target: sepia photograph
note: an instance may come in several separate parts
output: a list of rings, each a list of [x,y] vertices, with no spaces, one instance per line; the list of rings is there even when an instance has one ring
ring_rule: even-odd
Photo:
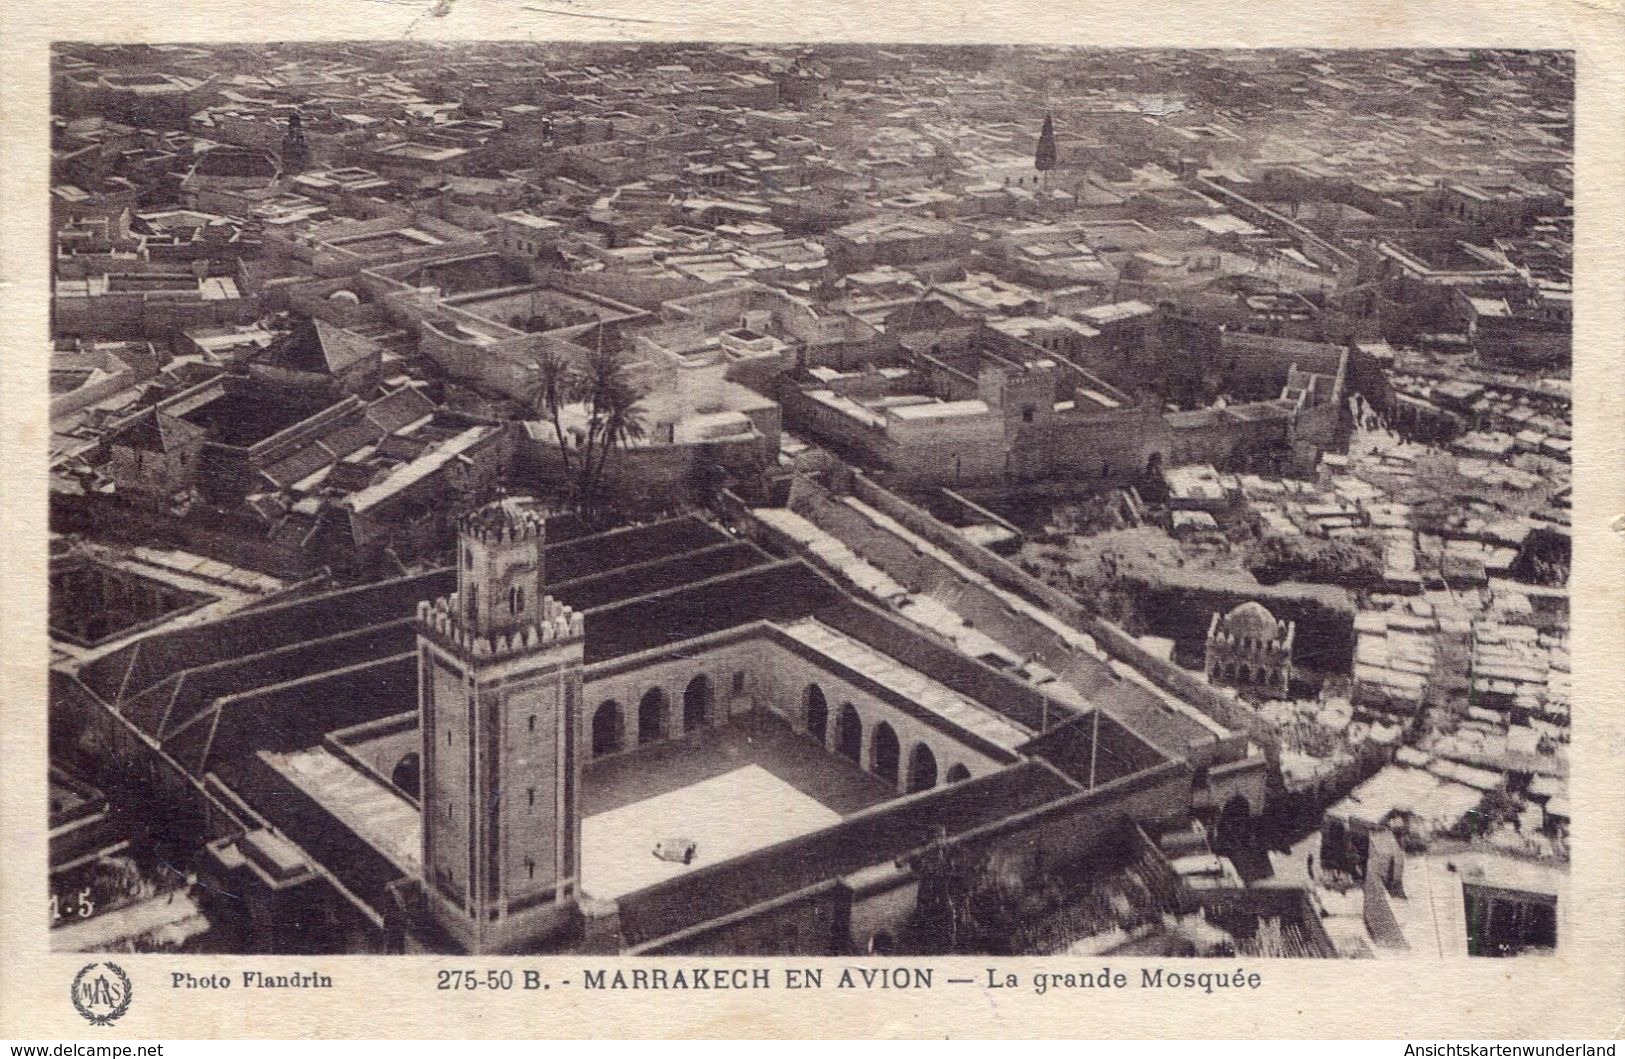
[[[1552,957],[1568,944],[1574,53],[1554,49],[1144,49],[1046,46],[400,41],[51,45],[49,222],[49,878],[36,884],[55,953],[350,954],[1420,959]]]

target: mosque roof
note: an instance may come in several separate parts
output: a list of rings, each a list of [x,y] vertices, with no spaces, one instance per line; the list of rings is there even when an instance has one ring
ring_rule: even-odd
[[[327,731],[400,712],[415,702],[416,603],[455,591],[455,569],[443,569],[241,611],[221,619],[148,636],[88,664],[76,673],[76,682],[118,711],[197,777],[235,755],[267,750],[286,752],[318,742]],[[797,562],[775,562],[748,542],[736,541],[701,520],[686,517],[546,545],[544,554],[552,593],[587,616],[589,664],[764,618],[797,617],[829,602],[837,591],[809,568]]]

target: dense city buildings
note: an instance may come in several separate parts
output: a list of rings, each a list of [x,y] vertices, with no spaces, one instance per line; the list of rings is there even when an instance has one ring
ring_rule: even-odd
[[[51,885],[56,949],[231,952],[968,953],[1273,956],[1512,955],[1555,951],[1567,923],[1573,63],[1566,53],[1497,51],[1119,51],[1051,48],[368,42],[283,45],[58,45],[53,59],[51,383]]]

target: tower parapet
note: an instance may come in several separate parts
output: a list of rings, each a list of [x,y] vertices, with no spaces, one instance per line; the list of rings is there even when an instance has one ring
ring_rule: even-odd
[[[546,516],[533,500],[517,497],[507,497],[482,506],[461,516],[457,522],[460,535],[469,536],[493,546],[535,540],[539,544],[545,542]]]
[[[584,638],[584,615],[546,594],[534,619],[505,634],[485,635],[472,630],[462,617],[459,593],[418,602],[417,613],[418,625],[425,634],[449,646],[461,649],[476,658],[496,660],[507,656]]]

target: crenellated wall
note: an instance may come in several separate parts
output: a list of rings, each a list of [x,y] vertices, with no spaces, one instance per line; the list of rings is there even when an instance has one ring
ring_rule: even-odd
[[[458,619],[459,593],[453,593],[428,601],[420,601],[416,612],[421,630],[448,645],[456,646],[480,659],[498,659],[584,636],[584,616],[557,601],[550,595],[544,598],[542,614],[537,622],[516,630],[509,635],[485,636],[470,632]]]

